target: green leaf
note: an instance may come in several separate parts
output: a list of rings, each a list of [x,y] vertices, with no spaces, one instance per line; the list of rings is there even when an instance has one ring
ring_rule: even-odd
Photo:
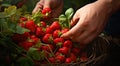
[[[24,32],[28,32],[31,31],[25,28],[21,28],[23,27],[17,25],[16,28],[16,33],[21,34],[26,33]]]
[[[21,57],[17,60],[18,64],[17,62],[18,65],[16,66],[34,66],[34,65],[33,61],[29,58],[25,57]]]
[[[27,53],[28,56],[35,60],[40,60],[41,59],[40,52],[35,48],[30,48]]]
[[[65,14],[67,18],[67,19],[71,19],[71,18],[74,13],[74,9],[72,8],[70,8],[66,10]]]
[[[59,17],[59,21],[66,21],[67,19],[65,15],[63,14],[62,13]]]
[[[17,9],[17,7],[15,6],[10,6],[7,8],[5,8],[4,12],[9,16],[10,16],[16,13]]]

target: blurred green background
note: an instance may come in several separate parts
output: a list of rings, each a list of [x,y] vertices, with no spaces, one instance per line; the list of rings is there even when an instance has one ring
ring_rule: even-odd
[[[29,12],[33,12],[32,11],[34,8],[36,4],[39,0],[0,0],[0,11],[2,11],[4,7],[6,7],[10,5],[17,5],[18,7],[22,5],[24,5],[25,6],[27,11]],[[71,7],[75,9],[73,10],[76,10],[81,7],[88,3],[89,3],[90,0],[64,0],[64,5],[63,12],[67,9]]]

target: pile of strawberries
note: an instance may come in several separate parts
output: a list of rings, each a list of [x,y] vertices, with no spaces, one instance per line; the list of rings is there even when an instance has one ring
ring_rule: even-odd
[[[30,50],[30,48],[35,48],[36,50],[37,51],[42,53],[43,54],[42,59],[32,59],[34,60],[44,64],[45,63],[73,63],[87,60],[87,56],[86,52],[82,51],[84,50],[80,48],[80,45],[78,45],[70,40],[71,39],[67,39],[61,38],[61,35],[65,33],[71,29],[64,27],[63,28],[58,20],[56,20],[54,21],[49,24],[43,20],[39,21],[41,22],[35,23],[35,21],[33,20],[31,20],[25,17],[21,17],[19,21],[18,25],[29,30],[29,31],[22,34],[15,34],[12,36],[12,40],[26,51],[26,52]],[[47,18],[49,17],[47,17],[50,12],[51,14],[51,10],[50,8],[47,8],[43,9],[41,13],[43,14],[45,19]]]

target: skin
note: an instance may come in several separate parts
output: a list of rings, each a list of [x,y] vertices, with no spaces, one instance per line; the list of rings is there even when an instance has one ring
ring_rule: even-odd
[[[81,8],[77,10],[73,17],[71,21],[72,28],[67,32],[62,35],[61,37],[65,38],[69,38],[73,40],[75,42],[79,42],[81,44],[87,44],[89,43],[97,37],[103,30],[109,18],[113,13],[119,9],[120,9],[120,0],[98,0],[94,2],[86,5]],[[50,5],[48,7],[52,6],[52,4],[51,5],[50,3],[46,5]],[[53,0],[50,1],[53,1],[57,2],[58,0],[57,1]],[[45,1],[49,1],[50,0],[43,0]],[[59,11],[58,12],[59,14]]]
[[[62,11],[63,7],[63,0],[40,0],[36,5],[34,9],[33,8],[33,13],[37,12],[39,9],[43,9],[48,7],[51,8],[52,12],[52,14],[51,12],[52,17],[58,17]]]

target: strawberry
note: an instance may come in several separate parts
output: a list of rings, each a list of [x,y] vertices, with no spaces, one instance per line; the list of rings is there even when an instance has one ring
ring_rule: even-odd
[[[44,50],[50,52],[54,50],[54,49],[53,45],[49,44],[45,45],[44,45],[41,47],[43,51]]]
[[[63,63],[65,60],[65,56],[61,55],[59,55],[54,58],[56,58],[58,62]]]
[[[25,17],[22,17],[19,19],[20,21],[21,22],[29,20]]]
[[[74,53],[70,53],[70,57],[74,63],[75,62],[77,61],[77,58],[75,54]]]
[[[69,28],[65,28],[61,30],[62,34],[63,34],[69,31]]]
[[[43,18],[44,22],[46,20],[50,20],[51,16],[50,18],[51,9],[48,7],[49,8],[45,8],[42,10]]]
[[[49,58],[48,59],[50,63],[55,63],[56,61],[57,60],[53,57],[51,57]]]
[[[46,22],[42,21],[36,24],[38,25],[36,26],[43,27],[45,28],[47,26]]]
[[[52,34],[45,34],[42,39],[42,41],[45,43],[49,43],[47,44],[52,43],[53,37],[52,39]]]
[[[43,14],[47,16],[47,14],[51,13],[51,10],[48,6],[46,9],[45,7],[42,11],[42,15]]]
[[[26,50],[30,50],[28,49],[34,45],[34,43],[33,42],[25,41],[21,42],[20,41],[19,46],[20,46]]]
[[[28,33],[30,32],[26,32],[23,34],[15,34],[12,36],[12,40],[17,43],[24,41],[28,38],[30,34]]]
[[[53,30],[58,30],[56,29],[60,30],[61,28],[61,26],[58,21],[54,21],[50,26]]]
[[[59,46],[60,46],[64,43],[64,39],[62,38],[56,38],[53,40],[54,44],[55,44]]]
[[[60,30],[55,30],[53,33],[53,38],[59,38],[61,34]]]
[[[35,45],[37,43],[41,40],[39,38],[34,35],[32,35],[31,34],[30,39],[32,39]]]
[[[59,48],[59,52],[65,55],[69,54],[69,48],[65,47],[61,47],[63,48]]]
[[[34,33],[35,31],[35,24],[33,20],[30,20],[26,22],[25,27],[30,30],[30,31]]]
[[[72,47],[72,52],[77,56],[81,53],[79,48],[75,47],[73,49]]]
[[[72,41],[68,40],[66,40],[63,44],[64,47],[72,48]]]
[[[66,58],[65,61],[65,63],[71,63],[72,61],[72,59],[70,58]]]
[[[53,29],[51,27],[47,27],[46,30],[46,34],[49,33],[47,34],[52,34],[53,33]]]
[[[37,27],[36,30],[36,36],[40,37],[45,35],[45,32],[43,28],[41,27]]]

